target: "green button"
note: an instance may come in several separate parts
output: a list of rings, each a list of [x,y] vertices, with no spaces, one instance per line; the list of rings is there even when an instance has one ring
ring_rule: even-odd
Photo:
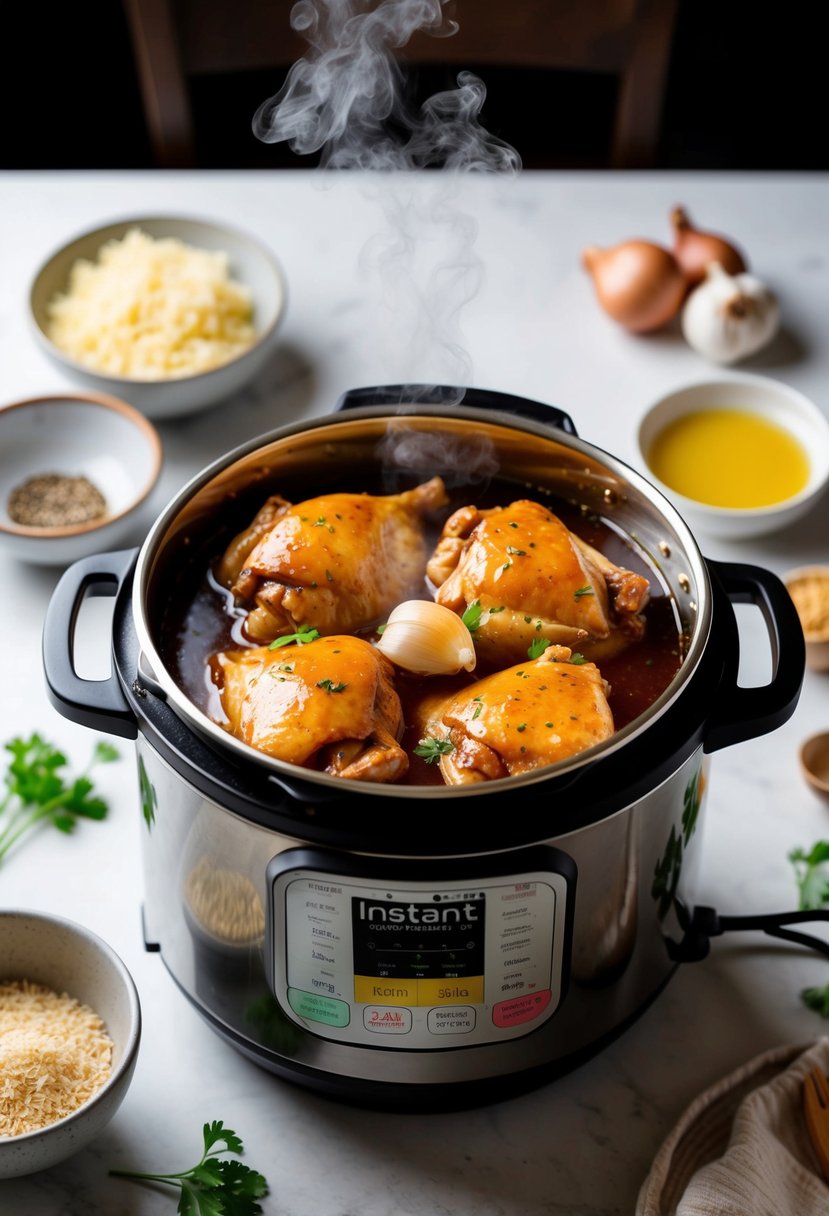
[[[334,1027],[346,1027],[350,1020],[350,1008],[347,1002],[294,988],[288,988],[288,1001],[292,1010],[304,1019],[319,1022]]]

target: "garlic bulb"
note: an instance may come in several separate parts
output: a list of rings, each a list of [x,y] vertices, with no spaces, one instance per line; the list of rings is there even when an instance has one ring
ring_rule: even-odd
[[[446,607],[432,601],[410,600],[397,605],[390,614],[386,627],[376,645],[378,649],[399,667],[417,674],[432,675],[456,674],[463,668],[470,672],[475,667],[476,657],[473,640],[469,630],[460,617]]]
[[[773,338],[779,326],[779,308],[774,294],[755,276],[745,273],[729,275],[718,262],[708,266],[706,278],[689,296],[682,313],[682,331],[689,345],[700,354],[716,363],[733,363],[759,350]]]

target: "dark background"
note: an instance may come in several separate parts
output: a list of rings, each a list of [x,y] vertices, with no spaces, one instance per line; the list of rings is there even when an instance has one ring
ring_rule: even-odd
[[[829,139],[825,133],[827,57],[816,24],[827,10],[817,0],[770,6],[724,0],[680,0],[656,168],[821,170],[829,167]],[[0,165],[5,168],[140,168],[153,166],[125,19],[118,0],[83,0],[58,6],[35,6],[5,17],[0,60],[2,119],[0,142]],[[615,85],[609,78],[571,74],[480,68],[488,93],[483,119],[490,130],[517,148],[526,168],[595,167],[605,162]],[[260,144],[250,130],[256,106],[279,89],[284,71],[207,77],[194,88],[191,99],[199,120],[198,164],[203,167],[312,167],[315,159],[296,156],[287,148]],[[441,67],[414,73],[409,88],[419,99],[454,84],[454,75]]]

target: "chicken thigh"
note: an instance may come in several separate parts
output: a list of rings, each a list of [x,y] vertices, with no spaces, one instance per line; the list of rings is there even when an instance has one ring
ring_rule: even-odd
[[[293,505],[278,496],[269,498],[250,525],[231,542],[216,571],[220,582],[231,589],[237,603],[249,608],[243,630],[251,640],[263,642],[304,629],[316,629],[320,634],[349,633],[383,619],[392,607],[422,589],[426,559],[422,516],[447,502],[443,481],[437,477],[409,491],[389,496],[343,493],[325,495]]]
[[[392,665],[369,643],[355,637],[334,635],[303,645],[295,643],[276,648],[261,646],[217,654],[211,659],[212,674],[218,685],[228,731],[252,747],[278,759],[349,779],[377,782],[393,782],[408,770],[408,757],[398,742],[403,730],[401,705],[392,683]]]
[[[467,505],[449,517],[426,571],[437,588],[436,601],[461,614],[476,601],[482,610],[474,638],[480,659],[493,665],[520,661],[537,638],[575,648],[592,658],[606,657],[642,635],[645,621],[640,614],[648,600],[649,586],[647,578],[617,566],[569,530],[557,516],[536,501],[520,500],[508,506],[482,510]]]
[[[593,662],[574,662],[570,648],[551,645],[540,658],[494,674],[466,687],[448,699],[429,724],[418,754],[439,758],[439,766],[446,785],[458,785],[497,779],[543,767],[578,753],[610,737],[614,731],[613,717],[607,700],[607,686]]]

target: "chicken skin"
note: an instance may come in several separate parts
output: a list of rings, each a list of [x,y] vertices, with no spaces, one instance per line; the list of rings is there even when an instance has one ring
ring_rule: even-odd
[[[535,501],[520,500],[506,507],[480,510],[473,506],[462,507],[449,517],[427,567],[428,576],[437,587],[436,601],[461,614],[476,601],[482,610],[474,641],[480,658],[492,665],[521,661],[536,638],[575,648],[594,659],[607,657],[643,635],[644,621],[640,614],[648,600],[649,586],[647,578],[618,566],[571,532],[557,516]]]
[[[502,671],[467,686],[446,701],[428,726],[419,754],[426,752],[439,756],[439,765],[445,784],[458,785],[498,779],[546,766],[578,753],[612,736],[615,727],[607,698],[607,686],[593,662],[574,662],[570,648],[551,645],[539,658]]]
[[[363,639],[334,635],[303,645],[292,643],[276,648],[261,646],[217,654],[211,659],[212,676],[218,685],[228,731],[252,747],[278,759],[348,779],[376,782],[393,782],[407,772],[408,758],[398,742],[403,730],[401,705],[392,683],[392,665],[380,652]]]
[[[307,628],[324,635],[351,633],[383,619],[394,606],[422,589],[426,557],[422,519],[425,514],[448,503],[443,482],[437,477],[409,491],[389,496],[343,493],[328,494],[293,505],[276,495],[268,499],[248,528],[233,539],[216,570],[219,581],[231,589],[237,603],[248,608],[243,630],[252,641],[263,642]]]

